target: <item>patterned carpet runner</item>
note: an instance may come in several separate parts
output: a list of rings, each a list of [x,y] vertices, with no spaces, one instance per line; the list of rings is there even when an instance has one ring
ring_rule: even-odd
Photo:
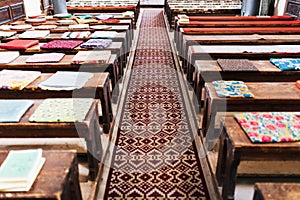
[[[177,73],[175,67],[174,60],[162,11],[156,10],[144,10],[142,18],[139,33],[139,38],[135,55],[134,64],[129,82],[121,117],[111,171],[110,169],[105,195],[105,199],[209,199],[207,188],[201,169],[192,135]]]

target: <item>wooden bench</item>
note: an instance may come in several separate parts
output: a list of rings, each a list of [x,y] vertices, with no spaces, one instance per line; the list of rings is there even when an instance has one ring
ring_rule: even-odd
[[[128,54],[130,50],[130,44],[127,37],[126,36],[126,32],[118,32],[114,37],[110,38],[96,38],[99,39],[109,39],[113,41],[111,42],[121,42],[122,44],[122,52],[125,52],[127,56]],[[40,41],[38,42],[44,43],[49,42],[53,40],[69,40],[67,39],[62,38],[63,34],[64,33],[50,33],[50,34],[43,38],[36,38]],[[19,39],[19,34],[17,34],[13,36],[8,38],[3,38],[2,40],[3,42],[7,42],[12,40]],[[80,40],[87,41],[92,38],[90,36],[86,38],[70,38],[70,40]],[[125,61],[127,61],[127,57],[126,55],[125,57]]]
[[[121,13],[111,12],[104,13],[100,12],[89,12],[91,11],[84,13],[73,13],[73,16],[78,16],[87,14],[88,15],[95,16],[103,14],[106,15],[112,15],[113,17],[113,19],[124,20],[131,20],[131,22],[132,26],[131,26],[133,29],[136,28],[136,22],[134,18],[134,15],[133,17],[129,16],[125,16]]]
[[[193,65],[195,64],[195,60],[204,60],[222,58],[228,59],[231,58],[242,59],[240,58],[249,59],[267,59],[273,57],[299,57],[300,51],[300,45],[294,44],[296,45],[193,45],[188,48],[187,58],[186,62],[183,61],[182,67],[187,71],[191,70]]]
[[[67,9],[69,13],[96,13],[94,12],[101,13],[113,13],[111,12],[117,13],[115,12],[120,13],[128,11],[133,11],[134,13],[134,22],[136,25],[136,21],[137,22],[140,10],[139,7],[139,2],[135,3],[135,5],[121,6],[120,5],[116,6],[67,6]],[[113,5],[113,2],[112,3]]]
[[[179,17],[177,16],[175,17],[174,24],[174,30],[175,32],[179,32],[180,28],[189,26],[190,22],[193,24],[194,21],[199,22],[208,22],[223,21],[224,23],[233,21],[243,21],[246,23],[253,21],[262,21],[266,22],[279,21],[287,21],[296,20],[296,18],[292,16],[285,15],[281,16],[234,16],[225,15],[221,16],[188,16],[189,22],[187,23],[180,23],[179,21]]]
[[[227,30],[232,28],[234,29],[247,27],[247,30],[251,30],[250,33],[246,32],[242,33],[243,34],[256,34],[248,27],[263,27],[268,30],[268,27],[277,27],[277,29],[279,29],[283,27],[295,27],[300,26],[300,20],[290,20],[266,21],[262,19],[260,20],[262,21],[255,20],[257,21],[232,20],[234,21],[221,21],[223,20],[217,21],[190,21],[186,23],[180,23],[178,20],[175,24],[174,37],[176,42],[179,38],[180,39],[179,35],[181,35],[181,37],[186,34],[190,35],[190,31],[187,30],[200,30],[200,28],[211,28],[207,30],[213,30],[211,29],[216,28],[215,30],[220,30],[218,31],[222,32],[217,34],[228,34]],[[194,34],[197,35],[203,35],[199,33],[201,32]],[[231,34],[235,34],[233,31]],[[258,30],[261,31],[261,29]]]
[[[238,123],[234,118],[229,116],[222,120],[222,129],[220,139],[219,158],[218,156],[217,172],[216,174],[219,185],[223,187],[222,190],[222,195],[223,199],[234,199],[234,195],[236,183],[237,170],[240,162],[243,161],[272,161],[295,160],[299,160],[300,156],[300,142],[267,143],[252,143]]]
[[[99,170],[99,166],[103,156],[101,140],[100,135],[100,130],[98,116],[98,102],[95,100],[83,122],[59,122],[55,123],[51,122],[47,123],[30,122],[29,119],[30,117],[42,102],[44,100],[35,100],[33,105],[24,115],[18,123],[0,123],[0,138],[84,138],[86,142],[87,146],[87,152],[89,168],[89,176],[91,180],[95,180],[96,177]],[[59,158],[60,162],[63,161]]]
[[[179,14],[185,14],[190,16],[197,15],[212,15],[210,16],[217,15],[229,15],[234,16],[239,14],[240,12],[241,6],[241,2],[237,1],[225,2],[206,2],[192,1],[188,2],[180,1],[171,1],[169,0],[165,2],[165,10],[170,26],[174,25],[175,16]]]
[[[27,199],[32,199],[65,200],[81,200],[82,198],[81,190],[79,182],[78,173],[78,163],[75,151],[71,150],[56,151],[54,150],[44,150],[42,155],[46,159],[45,163],[31,188],[28,192],[0,192],[0,199],[8,199],[12,200]],[[9,151],[0,151],[0,163],[2,164],[6,157]]]
[[[23,54],[28,54],[43,53],[56,52],[60,52],[68,54],[75,54],[79,51],[84,51],[89,50],[91,49],[80,48],[82,47],[77,47],[71,50],[66,50],[62,49],[58,50],[59,49],[54,50],[48,49],[41,49],[40,46],[46,43],[39,43],[39,44],[29,48],[23,51],[20,51],[22,55]],[[122,42],[113,42],[104,50],[110,50],[112,54],[116,54],[117,58],[119,62],[119,70],[122,70],[122,72],[124,67],[125,69],[126,59],[126,55],[124,51],[123,53],[122,46]],[[7,50],[2,50],[5,51]]]
[[[72,59],[75,55],[65,55],[60,62],[56,63],[26,63],[26,60],[31,56],[27,55],[22,55],[20,56],[10,63],[6,64],[0,64],[0,69],[25,70],[35,70],[40,71],[44,73],[54,73],[58,71],[70,71],[93,72],[95,73],[100,72],[108,72],[111,80],[112,88],[114,91],[113,95],[113,99],[117,98],[119,91],[118,84],[117,84],[119,76],[118,75],[118,67],[117,62],[116,55],[112,54],[110,59],[107,64],[72,64]]]
[[[245,82],[248,88],[254,96],[254,98],[222,98],[218,96],[212,83],[205,83],[204,105],[203,109],[202,132],[204,136],[214,137],[218,132],[215,128],[215,124],[216,114],[219,112],[246,111],[289,111],[293,112],[300,111],[300,88],[299,90],[294,82]]]
[[[281,34],[271,34],[267,35],[261,34],[250,34],[248,35],[179,35],[181,36],[177,41],[177,48],[180,56],[184,61],[187,57],[187,54],[189,46],[196,45],[285,45],[289,44],[294,45],[300,43],[300,34],[295,35]]]
[[[99,120],[102,124],[104,133],[108,133],[110,129],[110,122],[112,121],[113,117],[111,99],[109,73],[94,73],[93,77],[87,81],[83,88],[74,90],[44,90],[38,87],[38,85],[52,76],[54,74],[47,73],[43,73],[41,76],[22,90],[16,90],[0,89],[0,99],[35,99],[58,98],[95,98],[100,100],[101,104],[102,116],[100,116]]]
[[[254,193],[253,200],[296,200],[300,199],[300,183],[278,183],[266,182],[264,183],[255,183],[254,188]]]
[[[194,73],[188,74],[187,79],[192,82],[196,98],[199,103],[203,100],[202,97],[202,93],[205,83],[220,80],[235,80],[237,79],[242,81],[251,82],[270,82],[279,80],[284,82],[295,81],[300,80],[300,71],[294,70],[296,71],[282,71],[268,60],[249,60],[259,71],[223,71],[217,62],[217,60],[195,60],[195,68]]]

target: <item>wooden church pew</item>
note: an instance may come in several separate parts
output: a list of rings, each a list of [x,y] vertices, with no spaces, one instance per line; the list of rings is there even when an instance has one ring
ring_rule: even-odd
[[[202,93],[205,83],[220,80],[239,80],[247,82],[264,82],[281,81],[285,82],[294,81],[300,80],[300,71],[294,70],[296,71],[283,71],[271,63],[270,63],[269,59],[261,60],[249,60],[259,71],[223,71],[219,65],[216,59],[210,60],[195,60],[195,68],[194,72],[190,78],[192,82],[196,98],[199,104],[202,100]]]
[[[87,81],[83,88],[74,90],[44,90],[38,87],[38,85],[52,76],[54,74],[48,73],[42,73],[41,76],[23,89],[21,90],[11,90],[0,88],[0,99],[35,99],[58,98],[94,98],[100,100],[102,113],[101,120],[101,124],[103,128],[104,133],[108,133],[110,129],[110,123],[113,117],[111,99],[109,73],[94,73],[93,77]]]
[[[18,123],[10,123],[8,122],[0,123],[0,137],[3,138],[84,138],[86,142],[87,146],[87,150],[89,169],[89,174],[90,180],[95,180],[97,174],[99,170],[99,165],[101,161],[103,155],[100,134],[101,134],[99,126],[98,115],[98,102],[95,100],[86,116],[85,120],[82,122],[59,122],[55,123],[51,122],[45,122],[41,123],[37,122],[30,122],[29,119],[30,117],[42,102],[44,100],[35,100],[33,105],[22,117]]]
[[[238,165],[243,161],[283,161],[288,160],[292,161],[299,160],[300,156],[300,142],[286,142],[264,143],[252,143],[248,137],[233,116],[227,116],[222,121],[222,130],[220,138],[220,142],[219,155],[217,167],[217,179],[220,186],[223,186],[222,193],[223,199],[234,199],[234,195],[236,184]],[[282,186],[274,184],[274,187],[271,188],[275,195],[269,198],[262,198],[265,199],[292,199],[290,198],[284,198],[289,196],[289,194],[298,194],[297,197],[299,197],[299,186],[295,187],[296,186]],[[291,193],[283,191],[291,187]],[[267,188],[260,186],[264,190],[264,194],[266,194]]]
[[[71,150],[43,150],[42,156],[46,159],[45,163],[31,188],[28,192],[0,192],[0,199],[8,199],[12,200],[25,199],[34,199],[69,200],[69,199],[76,200],[82,200],[81,188],[80,187],[78,173],[78,163],[75,151]],[[1,165],[6,157],[7,157],[8,151],[0,151],[0,163]]]

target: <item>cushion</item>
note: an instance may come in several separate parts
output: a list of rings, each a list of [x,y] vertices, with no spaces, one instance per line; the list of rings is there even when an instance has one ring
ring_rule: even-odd
[[[292,71],[296,70],[300,70],[300,59],[296,58],[270,58],[270,62],[283,71],[287,71],[292,70]]]
[[[108,47],[112,42],[112,40],[110,39],[91,39],[86,42],[80,45],[81,48],[95,48],[104,49]]]
[[[45,99],[30,117],[29,120],[31,122],[82,122],[85,120],[86,116],[90,109],[94,101],[93,99],[89,98],[51,98],[49,99]],[[46,115],[44,114],[47,113]]]
[[[51,41],[47,43],[42,45],[40,48],[43,49],[73,49],[83,43],[83,41],[81,40],[55,40]]]
[[[12,30],[25,30],[33,28],[32,27],[32,25],[28,24],[26,25],[14,25],[9,28]]]
[[[2,70],[0,73],[0,88],[4,89],[17,90],[21,90],[38,78],[41,74],[41,72],[37,71],[10,70]]]
[[[0,100],[0,122],[19,122],[21,118],[32,105],[33,105],[34,101],[32,100],[17,100],[5,99],[7,100],[2,99],[4,100]]]
[[[103,63],[108,63],[109,59],[110,59],[111,53],[110,51],[80,51],[73,57],[72,62],[74,64],[86,64]]]
[[[69,25],[68,29],[72,30],[83,29],[88,29],[89,28],[89,24],[72,24],[74,25]]]
[[[258,71],[258,69],[247,59],[217,59],[217,61],[219,65],[222,69],[224,71]]]
[[[61,37],[62,39],[66,39],[79,38],[88,38],[88,36],[92,33],[89,31],[82,31],[78,32],[65,32]]]
[[[9,31],[0,31],[0,39],[4,38],[8,38],[14,36],[16,33],[17,35],[17,32]]]
[[[111,38],[115,37],[118,33],[119,32],[113,31],[96,31],[89,37],[92,38]]]
[[[287,142],[296,141],[300,140],[300,118],[291,113],[279,112],[248,112],[244,113],[233,114],[234,116],[249,138],[251,142],[258,143],[263,142],[261,143],[272,142]]]
[[[121,21],[117,19],[104,19],[106,20],[101,20],[102,23],[118,23]]]
[[[18,51],[2,51],[4,52],[0,52],[0,63],[2,64],[6,64],[12,62],[14,60],[20,55]]]
[[[101,20],[110,19],[114,17],[113,15],[107,14],[102,14],[95,16],[96,19]]]
[[[51,33],[50,32],[49,30],[29,30],[19,35],[19,38],[31,39],[36,38],[44,38]]]
[[[2,43],[0,44],[0,48],[2,48],[10,50],[26,50],[26,49],[35,45],[39,44],[39,41],[37,40],[19,40],[15,39],[17,40],[13,40],[6,43]]]
[[[46,21],[46,19],[44,18],[31,18],[24,20],[28,23],[34,23],[32,24],[37,23],[45,23]]]
[[[236,97],[251,98],[255,96],[249,91],[249,90],[246,84],[242,81],[225,81],[221,80],[219,81],[214,81],[212,82],[218,96],[221,97],[225,98],[230,97]]]
[[[40,84],[39,85],[40,88],[46,90],[72,90],[82,88],[89,79],[93,77],[93,73],[85,72],[76,72],[62,71],[58,71],[45,81]]]
[[[34,28],[37,30],[45,30],[56,29],[57,27],[57,25],[40,25]]]
[[[35,54],[29,57],[26,61],[28,63],[51,63],[58,62],[63,58],[65,54],[63,53],[41,53],[39,54]]]

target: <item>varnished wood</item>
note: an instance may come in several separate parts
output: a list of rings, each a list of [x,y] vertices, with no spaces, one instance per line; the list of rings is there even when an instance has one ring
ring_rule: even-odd
[[[109,38],[114,42],[122,42],[123,46],[123,52],[129,52],[129,49],[130,47],[127,40],[129,39],[127,38],[126,37],[126,32],[118,32],[115,37]],[[50,33],[50,34],[43,38],[38,38],[39,42],[43,43],[52,41],[53,40],[61,40],[63,35],[63,33]],[[19,39],[19,34],[17,34],[11,37],[2,39],[3,42],[11,41],[12,40]],[[69,38],[72,40],[80,40],[87,41],[92,38],[88,37],[86,38]]]
[[[73,90],[44,90],[39,88],[39,84],[51,77],[54,74],[47,73],[43,73],[40,77],[27,86],[22,90],[14,90],[0,89],[0,98],[5,99],[35,99],[58,98],[95,98],[100,100],[101,104],[102,114],[101,119],[101,123],[103,127],[103,132],[108,133],[110,129],[110,123],[113,117],[111,100],[110,89],[110,82],[108,73],[94,73],[92,78],[88,80],[82,88]]]
[[[187,57],[188,47],[192,45],[272,45],[289,44],[293,45],[300,44],[300,35],[296,34],[292,36],[287,34],[272,34],[268,35],[262,34],[237,35],[184,35],[178,32],[178,39],[176,39],[176,44],[179,51],[180,56],[186,59]]]
[[[189,65],[194,65],[196,60],[202,60],[222,58],[227,59],[231,58],[234,59],[251,59],[255,60],[262,59],[262,60],[272,58],[274,57],[295,58],[299,57],[300,49],[300,45],[295,44],[291,45],[271,45],[273,44],[265,45],[237,45],[239,44],[232,45],[228,45],[192,45],[188,47],[187,56],[186,58],[183,58],[183,62],[182,66],[184,69],[186,71],[192,67]]]
[[[0,64],[0,69],[10,69],[15,70],[13,69],[24,70],[35,70],[40,71],[44,73],[54,73],[58,71],[79,71],[84,72],[82,71],[89,72],[108,72],[111,80],[112,86],[114,90],[116,95],[118,95],[119,91],[117,82],[119,78],[118,73],[118,66],[119,68],[118,62],[116,58],[116,55],[112,54],[108,63],[106,64],[72,64],[72,59],[75,55],[65,55],[62,60],[57,63],[26,63],[26,60],[31,56],[27,55],[22,55],[20,56],[10,63],[6,64]]]
[[[0,199],[9,199],[13,200],[22,199],[28,199],[67,200],[71,199],[78,200],[82,199],[81,191],[79,183],[78,174],[78,163],[75,151],[65,151],[43,151],[43,157],[45,157],[46,161],[32,187],[28,192],[0,192]],[[0,151],[0,163],[2,164],[8,153],[9,152],[4,151]]]
[[[254,96],[254,98],[222,98],[218,96],[212,83],[205,83],[204,109],[203,113],[202,129],[203,135],[208,135],[206,134],[214,135],[215,130],[216,131],[214,126],[216,114],[219,112],[244,111],[300,111],[300,94],[299,90],[295,84],[295,82],[245,82],[248,88]]]
[[[95,12],[104,13],[108,13],[115,12],[120,13],[128,11],[133,11],[134,13],[134,21],[136,24],[139,14],[139,2],[137,5],[123,6],[88,6],[74,7],[68,6],[67,8],[70,13],[91,13]]]
[[[236,120],[231,116],[226,116],[222,121],[222,129],[220,139],[220,144],[219,153],[216,176],[220,186],[223,186],[222,193],[223,199],[234,199],[234,194],[236,182],[236,178],[238,166],[241,161],[272,161],[295,160],[299,160],[300,152],[300,142],[293,142],[271,143],[252,143],[247,136]]]
[[[202,91],[206,82],[210,82],[220,80],[239,80],[249,82],[268,82],[280,80],[281,81],[295,81],[300,79],[300,71],[294,70],[296,71],[282,71],[268,60],[249,60],[259,71],[223,71],[215,59],[210,60],[195,60],[195,68],[189,69],[187,75],[187,79],[193,83],[194,90],[199,103],[202,99]]]
[[[266,182],[268,183],[255,183],[254,188],[254,195],[253,200],[296,200],[300,199],[300,183],[271,183]]]
[[[44,100],[35,100],[33,105],[22,117],[18,123],[0,123],[0,138],[84,138],[87,144],[87,149],[89,168],[89,175],[91,180],[94,180],[98,172],[99,168],[99,164],[102,159],[102,149],[98,116],[98,105],[96,99],[94,102],[86,116],[85,120],[82,122],[40,122],[30,122],[29,119],[30,117],[35,111],[42,102]]]

